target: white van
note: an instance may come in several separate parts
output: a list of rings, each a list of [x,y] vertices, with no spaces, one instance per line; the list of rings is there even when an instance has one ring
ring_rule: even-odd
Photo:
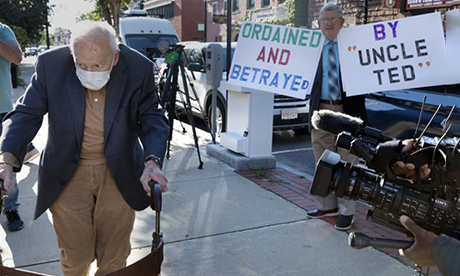
[[[119,30],[121,42],[137,50],[153,61],[154,61],[158,68],[163,62],[170,45],[173,45],[179,42],[178,36],[170,21],[165,19],[154,18],[146,16],[146,12],[144,11],[137,11],[138,13],[132,15],[132,13],[125,17],[120,18]],[[140,12],[145,12],[145,13],[139,13]]]

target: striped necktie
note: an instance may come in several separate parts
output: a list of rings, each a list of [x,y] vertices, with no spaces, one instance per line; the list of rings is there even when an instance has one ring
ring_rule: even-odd
[[[335,40],[330,42],[329,55],[328,53],[329,69],[328,73],[329,81],[328,80],[329,88],[329,93],[330,99],[334,101],[338,99],[339,95],[338,77],[337,62],[337,61],[334,48],[335,44]]]

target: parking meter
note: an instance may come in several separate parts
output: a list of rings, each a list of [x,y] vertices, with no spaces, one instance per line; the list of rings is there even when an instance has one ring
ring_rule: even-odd
[[[212,43],[207,46],[206,52],[206,77],[207,83],[212,89],[212,136],[213,142],[215,145],[216,126],[217,122],[216,121],[217,95],[217,89],[220,85],[222,79],[223,69],[223,61],[224,55],[223,48],[220,44]]]
[[[206,74],[207,84],[214,88],[219,87],[222,79],[223,67],[223,48],[220,44],[212,43],[208,45],[206,52]]]

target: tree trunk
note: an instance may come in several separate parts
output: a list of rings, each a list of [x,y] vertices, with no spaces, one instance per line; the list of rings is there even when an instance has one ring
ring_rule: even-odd
[[[295,7],[294,24],[296,27],[305,26],[311,28],[311,26],[309,26],[309,21],[308,14],[309,16],[308,9],[308,2],[310,1],[299,0],[295,0]]]
[[[118,0],[111,3],[110,4],[111,9],[113,17],[113,27],[115,28],[117,36],[119,33],[119,22],[121,6],[121,0]]]
[[[111,9],[110,11],[109,6],[106,0],[98,0],[100,5],[102,9],[102,11],[104,18],[108,24],[112,25],[113,26],[112,18],[111,13]]]

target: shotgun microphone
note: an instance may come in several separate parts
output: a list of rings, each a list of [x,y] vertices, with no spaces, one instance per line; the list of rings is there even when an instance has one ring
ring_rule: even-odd
[[[322,110],[316,111],[312,114],[311,123],[314,128],[330,132],[334,134],[338,134],[344,131],[350,132],[353,136],[358,136],[358,134],[362,132],[364,128],[364,122],[359,118],[355,117],[342,113],[324,109]]]
[[[349,133],[354,137],[367,137],[371,138],[380,143],[383,142],[394,140],[394,138],[385,135],[378,129],[371,127],[365,125],[363,120],[359,118],[351,116],[347,114],[332,111],[322,109],[324,110],[315,111],[312,115],[311,122],[313,127],[317,129],[330,132],[337,135],[343,132]]]

